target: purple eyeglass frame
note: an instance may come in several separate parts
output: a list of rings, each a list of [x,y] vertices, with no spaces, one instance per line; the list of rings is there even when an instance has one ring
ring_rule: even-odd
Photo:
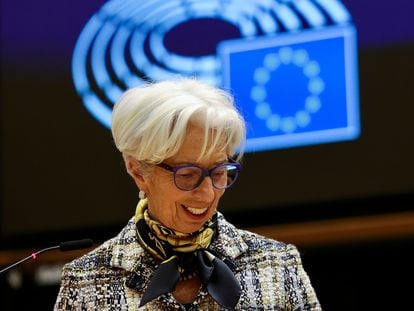
[[[219,164],[209,169],[205,169],[199,166],[195,165],[172,166],[163,162],[155,165],[167,170],[173,172],[174,182],[175,186],[179,189],[183,191],[190,191],[196,189],[203,181],[208,175],[211,178],[213,187],[220,190],[230,188],[235,182],[240,172],[241,164],[237,162],[228,162]],[[191,167],[199,168],[202,172],[202,173],[198,181],[193,188],[189,189],[184,189],[178,186],[176,182],[176,173],[179,169],[188,168],[193,168]],[[211,176],[212,171],[220,167],[224,166],[228,166],[228,165],[236,167],[237,173],[231,183],[226,185],[225,187],[218,187],[214,184],[214,180]]]

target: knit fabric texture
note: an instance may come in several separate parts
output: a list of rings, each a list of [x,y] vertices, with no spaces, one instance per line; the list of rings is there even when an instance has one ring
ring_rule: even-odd
[[[129,310],[226,310],[215,302],[209,295],[205,288],[201,288],[194,302],[185,306],[176,301],[171,294],[164,294],[139,308],[140,301],[151,278],[158,265],[153,256],[143,249],[138,242],[134,218],[132,218],[118,236],[104,243],[96,249],[64,266],[61,285],[54,310],[95,310],[106,311]],[[234,310],[270,310],[301,311],[320,311],[321,307],[308,277],[302,265],[300,256],[295,246],[276,241],[247,231],[238,229],[224,219],[223,215],[218,212],[218,235],[210,247],[220,256],[233,271],[242,288],[242,294]]]

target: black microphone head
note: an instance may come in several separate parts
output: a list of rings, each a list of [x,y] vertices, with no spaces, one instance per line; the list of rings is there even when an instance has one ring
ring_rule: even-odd
[[[81,249],[91,247],[93,244],[93,240],[91,239],[84,239],[80,240],[77,240],[62,242],[59,244],[59,249],[62,251],[67,251]]]

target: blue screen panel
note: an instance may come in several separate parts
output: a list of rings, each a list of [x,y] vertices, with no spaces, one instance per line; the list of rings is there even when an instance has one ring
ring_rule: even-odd
[[[360,134],[357,65],[356,31],[352,25],[341,27],[330,27],[323,29],[315,29],[293,34],[282,34],[277,36],[247,40],[233,40],[223,41],[217,48],[223,64],[223,85],[233,93],[247,124],[247,135],[246,152],[267,150],[356,139]]]

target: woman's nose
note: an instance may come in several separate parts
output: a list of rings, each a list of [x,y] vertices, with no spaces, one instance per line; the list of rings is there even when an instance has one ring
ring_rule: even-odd
[[[202,200],[206,202],[211,202],[214,198],[215,196],[214,189],[211,178],[208,176],[206,176],[198,187],[194,189],[198,197]]]

